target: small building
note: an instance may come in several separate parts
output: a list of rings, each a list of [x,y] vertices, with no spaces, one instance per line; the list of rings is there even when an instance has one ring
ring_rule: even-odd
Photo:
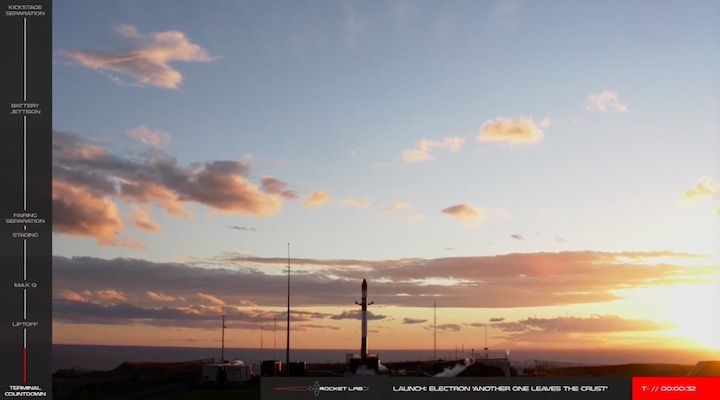
[[[247,364],[237,360],[231,363],[224,363],[204,364],[202,370],[202,383],[239,383],[247,381],[254,377],[254,368],[253,364]]]
[[[253,364],[235,364],[233,365],[228,365],[225,369],[226,378],[227,382],[234,383],[239,383],[244,382],[250,380],[254,377]]]
[[[282,362],[279,360],[264,360],[261,365],[261,376],[263,377],[282,376]]]
[[[225,375],[225,369],[226,364],[204,364],[202,370],[202,382],[219,382],[223,380]]]
[[[288,366],[289,371],[289,375],[292,377],[299,377],[306,376],[307,367],[307,363],[303,361],[297,361],[295,362],[290,362]]]

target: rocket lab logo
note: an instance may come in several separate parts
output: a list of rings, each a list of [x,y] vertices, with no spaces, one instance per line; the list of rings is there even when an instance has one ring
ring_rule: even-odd
[[[320,386],[319,381],[315,381],[313,386],[301,386],[279,387],[273,389],[279,391],[304,392],[313,392],[316,397],[322,392],[331,392],[335,393],[340,392],[366,392],[370,390],[368,386]]]

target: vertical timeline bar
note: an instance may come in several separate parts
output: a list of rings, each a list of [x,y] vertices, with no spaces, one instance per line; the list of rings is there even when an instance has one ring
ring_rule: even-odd
[[[0,398],[33,397],[52,397],[52,142],[52,0],[5,0],[0,6],[0,53],[4,57],[0,66],[0,130],[3,134],[0,140],[0,219],[0,264],[4,267],[0,278]]]
[[[27,329],[23,329],[23,380],[23,384],[27,383]]]
[[[24,18],[23,21],[23,94],[24,92],[23,99],[25,101],[27,101],[27,18]]]
[[[27,212],[27,116],[23,116],[23,210]]]

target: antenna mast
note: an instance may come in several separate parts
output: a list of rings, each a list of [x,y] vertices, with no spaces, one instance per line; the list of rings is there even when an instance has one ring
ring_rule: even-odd
[[[287,375],[290,375],[289,363],[290,345],[290,243],[288,243],[288,260],[287,258],[288,266],[288,286],[287,291],[288,295],[287,300],[287,333],[286,354],[286,361]]]
[[[436,360],[437,360],[436,352],[437,348],[437,337],[436,326],[437,328],[436,321],[436,302],[434,302],[434,322],[433,326],[434,330],[434,352],[433,359]]]
[[[225,322],[225,315],[222,315],[222,327],[221,346],[221,363],[223,363],[225,362],[224,357],[224,335],[226,327]]]
[[[486,351],[486,355],[488,350],[487,337],[487,329],[488,325],[486,322],[485,327],[485,346],[484,350]]]
[[[274,356],[273,360],[277,360],[277,347],[276,340],[277,322],[277,317],[275,317],[274,320],[274,335],[273,339],[274,345]]]

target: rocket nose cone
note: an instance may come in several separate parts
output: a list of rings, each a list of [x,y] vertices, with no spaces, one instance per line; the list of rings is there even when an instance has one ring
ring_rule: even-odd
[[[367,283],[365,279],[363,279],[362,285],[362,289],[367,289]]]

